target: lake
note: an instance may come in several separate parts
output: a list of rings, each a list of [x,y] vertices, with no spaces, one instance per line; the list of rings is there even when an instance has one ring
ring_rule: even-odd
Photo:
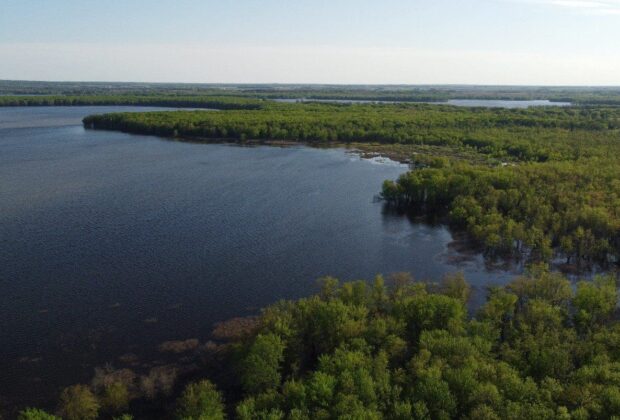
[[[573,105],[569,102],[554,102],[547,100],[495,100],[463,99],[451,99],[445,103],[449,105],[468,107],[478,107],[501,108],[519,109],[542,106],[557,106],[564,107]]]
[[[367,100],[331,99],[309,99],[305,98],[291,99],[273,99],[277,102],[289,103],[310,102],[338,103],[351,104],[394,103],[421,103],[441,105],[449,105],[467,107],[480,107],[497,108],[520,109],[543,106],[560,106],[564,107],[573,105],[569,102],[554,102],[547,100],[500,100],[478,99],[451,99],[446,101],[428,102],[395,101]]]
[[[329,149],[184,143],[153,137],[83,129],[80,119],[89,114],[116,111],[156,110],[148,107],[100,107],[48,107],[0,108],[0,360],[0,402],[6,405],[47,404],[54,401],[63,386],[91,380],[94,367],[109,363],[118,368],[125,366],[118,357],[131,352],[141,358],[151,357],[161,341],[192,338],[207,339],[214,323],[231,317],[256,313],[258,308],[284,298],[297,298],[316,292],[315,279],[329,274],[345,280],[372,278],[375,274],[408,271],[418,279],[437,279],[446,273],[462,270],[481,297],[486,284],[507,282],[511,273],[487,271],[480,257],[460,259],[449,245],[453,237],[445,227],[412,223],[407,217],[386,213],[376,198],[384,179],[394,179],[408,167],[388,160],[366,160],[344,149]]]

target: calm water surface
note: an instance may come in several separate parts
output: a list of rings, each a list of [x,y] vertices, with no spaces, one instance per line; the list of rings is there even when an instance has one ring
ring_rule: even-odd
[[[479,100],[457,99],[451,99],[446,102],[447,104],[456,106],[471,107],[507,108],[516,109],[544,106],[556,106],[565,107],[573,105],[569,102],[554,102],[547,100]]]
[[[443,102],[409,102],[412,103],[422,103],[442,105],[449,105],[467,107],[480,107],[497,108],[520,109],[532,107],[547,106],[559,106],[564,107],[573,105],[569,102],[554,102],[547,100],[507,100],[451,99]],[[352,104],[357,103],[361,104],[382,103],[400,103],[397,101],[387,101],[357,100],[335,99],[312,99],[300,98],[298,99],[275,99],[276,102],[292,103],[307,102],[342,103],[348,103]]]
[[[462,269],[475,286],[507,281],[509,273],[488,273],[478,258],[460,265],[449,264],[451,235],[445,228],[414,224],[404,217],[385,214],[380,203],[374,199],[385,179],[396,177],[407,169],[404,165],[364,160],[341,149],[322,150],[303,147],[245,147],[183,143],[152,137],[82,129],[81,117],[93,113],[146,109],[137,107],[39,107],[35,108],[0,108],[0,400],[8,405],[42,404],[55,397],[63,385],[90,380],[94,367],[109,363],[122,368],[117,356],[130,352],[141,356],[152,351],[164,340],[194,338],[207,339],[214,322],[255,312],[257,308],[283,298],[297,298],[316,291],[315,279],[328,274],[344,279],[368,279],[378,273],[409,271],[417,278],[435,278]]]

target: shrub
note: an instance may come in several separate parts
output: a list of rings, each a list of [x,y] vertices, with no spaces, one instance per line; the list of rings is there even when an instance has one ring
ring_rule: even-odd
[[[17,419],[20,420],[61,420],[60,417],[50,414],[40,409],[34,408],[26,408],[20,412]]]
[[[60,410],[63,418],[69,420],[89,420],[97,418],[100,406],[95,396],[87,386],[83,385],[75,385],[64,389],[61,395],[60,404]]]
[[[214,384],[207,380],[202,380],[201,382],[188,384],[177,402],[178,405],[177,418],[185,420],[220,420],[225,418],[223,400],[221,395],[217,390]]]

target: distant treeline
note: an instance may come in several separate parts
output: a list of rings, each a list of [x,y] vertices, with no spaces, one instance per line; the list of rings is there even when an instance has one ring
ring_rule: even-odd
[[[448,156],[421,156],[411,154],[411,160],[420,163],[422,167],[402,176],[396,182],[388,181],[383,188],[383,198],[394,207],[428,214],[445,216],[452,225],[465,230],[484,247],[487,255],[549,261],[555,257],[564,257],[566,262],[577,266],[608,265],[620,261],[620,107],[550,107],[515,110],[501,109],[461,108],[445,106],[396,104],[392,105],[265,104],[261,109],[249,111],[124,113],[90,116],[84,119],[85,127],[207,140],[282,140],[315,143],[346,142],[373,142],[414,146],[431,145],[481,156],[483,164],[453,162]]]
[[[518,86],[398,85],[307,85],[285,84],[201,84],[167,83],[128,83],[5,81],[0,81],[0,95],[104,95],[129,95],[230,96],[263,99],[329,99],[411,102],[437,102],[454,99],[527,100],[549,100],[555,102],[570,102],[576,104],[605,105],[620,105],[620,88],[602,87],[540,87]]]
[[[62,95],[46,96],[32,95],[34,96],[0,96],[0,106],[79,106],[89,105],[154,106],[188,108],[240,109],[257,109],[261,107],[261,100],[246,98],[238,98],[223,96],[212,96],[170,95],[166,96],[160,95],[78,95],[66,96]]]
[[[577,105],[605,105],[616,106],[620,105],[620,89],[612,90],[579,90],[527,89],[490,89],[476,88],[464,89],[427,88],[423,89],[377,90],[356,89],[321,89],[293,90],[249,89],[234,93],[240,96],[254,96],[258,98],[273,99],[343,100],[402,102],[444,102],[452,99],[471,100],[499,100],[514,101],[547,100],[551,102],[565,102]]]
[[[222,374],[207,380],[208,374],[196,375],[195,381],[176,391],[172,383],[141,379],[127,368],[101,370],[90,385],[71,385],[60,394],[57,416],[32,408],[21,411],[18,420],[107,419],[131,420],[133,413],[139,418],[168,418],[182,420],[222,420],[228,417],[241,420],[380,419],[409,420],[557,420],[616,419],[620,413],[620,325],[615,318],[618,294],[614,277],[601,277],[572,286],[570,281],[539,266],[506,286],[490,288],[484,304],[470,317],[467,306],[471,289],[461,274],[449,275],[439,283],[414,282],[408,274],[398,272],[386,281],[379,275],[372,284],[363,281],[341,284],[334,278],[322,278],[320,294],[295,301],[282,301],[263,310],[259,319],[235,335],[235,340],[218,353]],[[160,407],[158,414],[144,415],[145,407]],[[158,392],[143,392],[154,387]]]

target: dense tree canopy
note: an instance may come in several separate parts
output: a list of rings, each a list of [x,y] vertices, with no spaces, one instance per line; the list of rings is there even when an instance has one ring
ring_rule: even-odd
[[[416,209],[429,213],[445,214],[453,225],[466,229],[485,249],[487,254],[549,261],[553,256],[563,256],[567,262],[583,266],[591,266],[596,263],[606,266],[617,262],[620,255],[620,171],[615,156],[611,159],[597,158],[587,160],[521,164],[508,167],[475,166],[467,164],[454,164],[439,168],[424,168],[402,175],[396,182],[386,181],[383,186],[383,197],[396,206]]]
[[[620,369],[619,324],[610,320],[616,308],[617,296],[615,280],[603,277],[579,284],[575,292],[567,280],[540,267],[505,287],[492,288],[485,303],[473,318],[468,317],[462,294],[465,284],[461,277],[449,277],[440,285],[401,282],[396,286],[387,288],[380,276],[371,287],[364,282],[348,283],[338,287],[332,278],[323,283],[323,291],[320,295],[294,302],[282,302],[265,310],[257,333],[239,346],[240,364],[270,376],[273,368],[254,356],[252,349],[269,337],[271,351],[284,354],[277,366],[277,382],[250,390],[236,407],[236,416],[241,419],[389,418],[394,419],[607,419],[620,415]]]
[[[186,112],[119,113],[86,117],[84,122],[87,127],[121,130],[130,132],[209,139],[250,140],[287,140],[317,143],[340,142],[375,142],[391,144],[437,145],[471,149],[482,154],[500,159],[526,161],[572,160],[607,153],[611,147],[617,147],[618,131],[620,127],[620,108],[536,108],[517,110],[476,108],[472,109],[433,105],[369,105],[277,104],[265,102],[259,110],[233,110],[217,113],[200,111]]]

